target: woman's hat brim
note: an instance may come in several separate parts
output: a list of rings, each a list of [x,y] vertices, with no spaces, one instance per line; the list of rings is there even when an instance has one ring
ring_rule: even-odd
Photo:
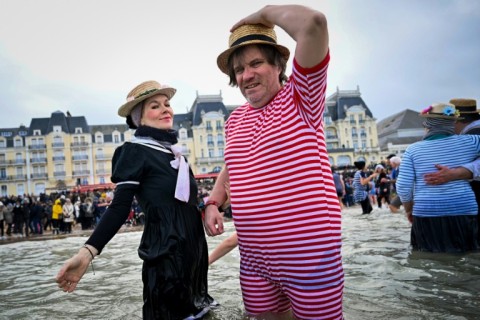
[[[176,91],[176,89],[169,87],[165,87],[163,88],[157,89],[152,91],[147,94],[144,94],[139,97],[124,104],[118,109],[118,115],[122,117],[127,117],[131,112],[136,105],[153,96],[161,94],[167,96],[169,100],[175,95]]]

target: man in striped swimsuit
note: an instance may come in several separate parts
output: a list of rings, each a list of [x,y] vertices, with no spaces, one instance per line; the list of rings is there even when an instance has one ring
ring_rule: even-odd
[[[246,313],[253,316],[272,315],[277,319],[290,317],[292,312],[297,319],[342,319],[342,302],[344,277],[341,258],[341,211],[333,180],[324,137],[323,122],[327,71],[329,59],[327,22],[325,16],[320,12],[298,5],[265,6],[232,26],[228,49],[217,57],[218,68],[230,77],[230,85],[238,87],[248,102],[233,111],[226,123],[226,143],[225,157],[226,167],[221,173],[206,205],[205,228],[207,235],[214,236],[223,233],[223,219],[217,208],[227,197],[224,187],[226,181],[230,181],[230,199],[240,252],[240,280]],[[292,75],[287,79],[285,72],[290,50],[278,44],[273,26],[278,26],[296,41]]]

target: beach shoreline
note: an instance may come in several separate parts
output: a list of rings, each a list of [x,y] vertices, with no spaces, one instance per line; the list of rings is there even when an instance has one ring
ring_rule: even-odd
[[[0,246],[2,245],[19,242],[28,241],[40,241],[47,240],[62,239],[70,237],[83,237],[90,236],[95,229],[82,230],[80,224],[76,224],[75,226],[72,226],[72,232],[70,233],[53,234],[52,230],[45,231],[41,234],[30,234],[28,237],[24,235],[17,235],[13,234],[9,236],[5,235],[0,241]],[[117,233],[143,231],[143,225],[132,226],[124,224]]]

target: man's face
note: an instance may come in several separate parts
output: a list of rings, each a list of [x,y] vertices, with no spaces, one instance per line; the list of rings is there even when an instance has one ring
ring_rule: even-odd
[[[248,46],[243,51],[241,55],[234,57],[233,64],[236,80],[242,94],[251,105],[255,108],[260,108],[268,104],[281,89],[281,85],[279,80],[279,76],[281,72],[280,68],[274,65],[269,64],[266,58],[256,46]]]

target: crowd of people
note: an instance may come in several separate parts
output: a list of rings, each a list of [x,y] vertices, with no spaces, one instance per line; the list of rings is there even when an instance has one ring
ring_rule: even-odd
[[[42,193],[38,195],[29,194],[5,197],[0,198],[0,240],[7,240],[20,237],[28,237],[37,235],[50,234],[56,235],[72,233],[73,228],[76,226],[82,230],[90,230],[95,228],[113,197],[113,190],[109,189],[105,190],[95,190],[83,193],[75,192],[55,192],[48,194]],[[144,215],[137,201],[133,200],[131,208],[131,215],[125,223],[133,225],[143,225],[144,221]]]

